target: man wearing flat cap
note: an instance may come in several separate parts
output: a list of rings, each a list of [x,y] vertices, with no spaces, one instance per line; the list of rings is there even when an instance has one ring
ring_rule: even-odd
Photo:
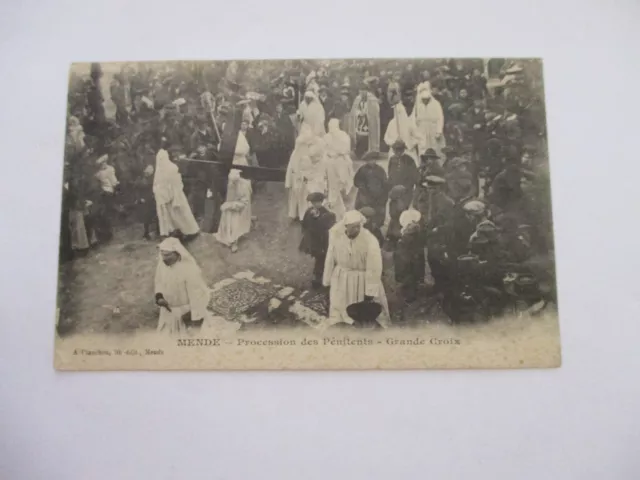
[[[466,201],[460,202],[456,205],[452,215],[452,233],[449,245],[450,254],[452,258],[456,258],[461,255],[468,253],[469,240],[471,236],[475,231],[477,225],[487,217],[487,206],[483,201],[476,199],[471,199]]]
[[[426,209],[423,205],[423,217],[428,229],[432,229],[442,225],[449,221],[453,214],[455,202],[446,192],[447,188],[446,180],[438,176],[427,176],[425,180],[427,196]]]
[[[450,279],[449,264],[449,258],[448,254],[455,203],[446,193],[446,180],[438,176],[427,176],[425,180],[427,197],[425,204],[420,205],[422,209],[426,233],[427,259],[431,274],[434,280],[436,290],[441,291],[445,290]]]

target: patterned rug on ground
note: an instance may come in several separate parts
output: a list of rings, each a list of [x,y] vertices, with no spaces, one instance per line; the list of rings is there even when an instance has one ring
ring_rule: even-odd
[[[229,320],[234,318],[248,311],[266,301],[275,293],[276,289],[270,284],[259,284],[246,279],[239,279],[234,282],[218,289],[212,292],[209,305],[209,309]]]
[[[320,315],[326,316],[328,313],[328,293],[320,291],[315,292],[311,291],[312,292],[306,292],[300,296],[300,300],[303,305],[309,308]]]

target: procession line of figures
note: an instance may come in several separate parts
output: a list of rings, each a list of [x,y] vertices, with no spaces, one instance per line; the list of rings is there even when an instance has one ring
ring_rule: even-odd
[[[524,134],[541,135],[521,118],[492,98],[497,113],[485,111],[486,86],[475,93],[472,107],[460,87],[456,92],[457,102],[447,109],[450,129],[445,124],[445,113],[428,80],[419,82],[411,93],[412,111],[407,113],[407,96],[394,77],[384,95],[394,115],[387,121],[382,141],[390,148],[387,171],[378,164],[381,138],[380,96],[372,93],[372,80],[367,78],[350,108],[325,112],[326,98],[313,75],[309,75],[299,107],[290,119],[277,104],[278,141],[267,147],[254,139],[266,137],[273,123],[248,99],[229,106],[223,102],[209,110],[216,134],[210,130],[206,116],[197,116],[196,130],[184,140],[173,104],[161,107],[159,130],[153,130],[138,159],[155,156],[155,163],[145,159],[140,178],[128,180],[143,221],[145,238],[149,238],[154,222],[158,236],[168,237],[160,246],[161,259],[156,280],[156,302],[161,309],[160,328],[173,331],[203,323],[204,280],[195,261],[182,245],[202,232],[213,233],[217,241],[236,252],[239,240],[252,229],[252,200],[255,182],[245,177],[243,166],[280,166],[289,158],[284,181],[288,197],[287,216],[302,225],[301,251],[314,257],[313,287],[329,289],[329,323],[376,323],[388,328],[391,318],[382,279],[382,249],[393,253],[395,277],[403,308],[421,296],[428,270],[434,282],[430,292],[453,322],[495,316],[512,307],[536,308],[554,300],[553,259],[544,238],[546,225],[533,226],[540,219],[538,206],[522,190],[537,179],[528,169],[531,151],[524,143]],[[121,187],[117,173],[127,171],[128,163],[116,158],[117,172],[106,153],[96,159],[97,171],[86,176],[100,185],[91,201],[79,195],[82,174],[66,176],[63,212],[63,238],[68,224],[70,237],[67,242],[77,251],[86,251],[91,244],[110,240]],[[88,148],[80,120],[70,116],[66,154],[70,169],[91,171],[87,160],[99,147]],[[222,151],[230,151],[228,175],[213,164],[206,165],[212,178],[195,181],[191,161],[205,161],[222,156]],[[157,119],[149,100],[138,104],[136,126],[145,124],[146,115]],[[528,262],[541,251],[546,260],[541,269]],[[119,107],[121,121],[130,126],[133,116]],[[366,162],[355,172],[353,155]],[[293,131],[291,148],[281,143]],[[190,145],[188,158],[184,155],[185,145]],[[200,226],[195,216],[205,217]]]
[[[487,304],[485,312],[503,310],[505,301],[502,294],[504,267],[527,259],[530,241],[520,224],[508,229],[509,216],[503,214],[501,229],[492,221],[486,203],[478,198],[468,197],[456,202],[448,193],[456,184],[448,185],[445,176],[457,181],[464,162],[457,158],[448,163],[448,174],[432,148],[423,153],[419,169],[400,138],[395,140],[387,172],[374,160],[367,161],[354,175],[349,136],[339,128],[338,119],[331,119],[327,135],[316,136],[309,125],[303,124],[287,169],[288,215],[294,221],[300,221],[303,234],[299,250],[315,258],[312,286],[318,288],[329,287],[328,326],[337,323],[370,323],[373,319],[383,328],[391,326],[391,317],[382,279],[383,267],[382,247],[393,252],[395,276],[404,305],[417,300],[420,285],[424,284],[427,264],[434,280],[433,291],[447,303],[447,312],[452,318],[463,319],[465,307],[474,306],[479,297],[464,291],[479,285],[498,292]],[[216,239],[236,252],[238,240],[251,229],[252,181],[243,178],[240,170],[232,169],[229,175],[226,202],[221,205],[222,215]],[[172,267],[180,264],[179,242],[173,240],[162,242],[160,271],[174,268],[176,283],[168,284],[166,279],[156,285],[156,301],[166,319],[175,303],[191,297],[190,286],[196,286],[196,300],[203,287],[198,268]],[[156,177],[154,184],[159,219],[167,216],[160,234],[169,234],[173,226],[188,236],[197,232],[197,226],[184,197],[177,167],[173,166],[174,182],[169,189],[166,176]],[[513,279],[523,290],[516,294],[528,306],[546,304],[547,299],[537,286],[533,289],[531,276],[524,275]],[[157,158],[157,172],[166,172],[171,164],[167,152],[161,148]],[[354,186],[358,189],[355,201],[356,210],[347,210],[350,194]],[[471,176],[464,176],[468,194],[473,191]],[[186,302],[176,310],[176,315],[184,315],[188,310]],[[181,324],[202,324],[202,317]],[[456,300],[467,299],[469,305],[462,305]],[[190,314],[203,309],[194,305]],[[191,230],[182,230],[181,225],[191,225]],[[497,198],[492,188],[488,198]],[[175,195],[158,196],[172,190]],[[381,231],[386,224],[386,237]]]

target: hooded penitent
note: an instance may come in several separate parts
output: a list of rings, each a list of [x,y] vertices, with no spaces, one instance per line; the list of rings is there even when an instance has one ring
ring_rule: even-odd
[[[428,148],[433,148],[440,157],[441,151],[445,145],[445,141],[443,133],[444,125],[444,114],[440,102],[432,96],[431,88],[429,82],[424,82],[418,86],[417,92],[417,96],[411,116],[411,120],[415,127],[415,133],[420,154],[424,153]]]
[[[209,290],[204,280],[199,266],[191,255],[177,238],[169,237],[159,244],[159,256],[155,278],[155,296],[162,295],[169,305],[169,309],[164,307],[160,308],[158,331],[163,330],[169,333],[177,333],[185,329],[181,317],[190,311],[192,320],[203,319],[207,314],[206,310],[209,300]],[[179,256],[178,261],[171,265],[166,265],[163,260],[162,252],[176,252]]]

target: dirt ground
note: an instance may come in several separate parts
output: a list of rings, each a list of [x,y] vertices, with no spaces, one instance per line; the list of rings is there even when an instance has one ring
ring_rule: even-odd
[[[62,266],[59,272],[59,333],[121,333],[154,328],[157,324],[157,308],[154,303],[154,278],[157,261],[157,241],[149,241],[142,238],[142,225],[134,224],[129,226],[116,228],[114,238],[110,243],[93,248],[87,255]],[[253,195],[252,212],[256,219],[251,232],[240,242],[238,253],[231,254],[229,249],[216,242],[212,235],[203,233],[187,246],[198,262],[210,286],[239,272],[250,271],[277,284],[292,287],[299,291],[309,290],[314,260],[298,251],[301,235],[300,225],[289,220],[286,214],[286,192],[282,183],[264,183]],[[392,312],[396,302],[394,290],[393,263],[391,253],[383,252],[385,267],[384,282]],[[116,306],[120,313],[113,314]]]

